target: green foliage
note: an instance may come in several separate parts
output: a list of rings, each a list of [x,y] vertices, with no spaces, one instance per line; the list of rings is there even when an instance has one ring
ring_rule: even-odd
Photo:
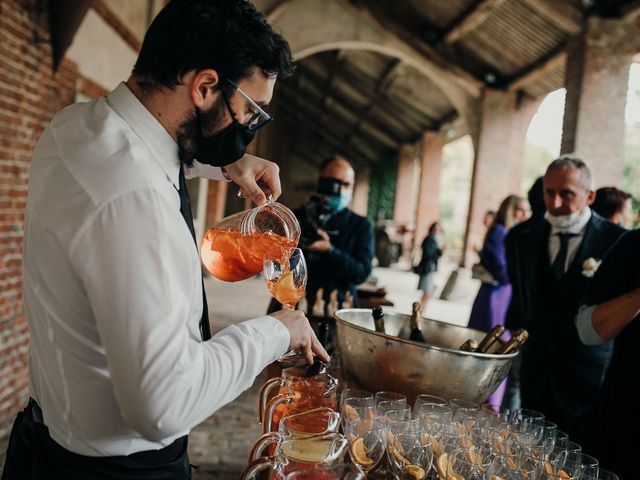
[[[395,156],[394,158],[383,160],[372,168],[370,179],[368,205],[368,216],[371,222],[376,225],[379,219],[392,219],[395,199],[398,160]]]

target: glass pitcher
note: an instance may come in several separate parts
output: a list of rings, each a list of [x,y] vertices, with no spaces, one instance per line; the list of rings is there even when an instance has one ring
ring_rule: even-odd
[[[259,400],[259,415],[263,428],[263,434],[277,429],[281,418],[296,413],[321,407],[326,407],[337,411],[337,393],[338,379],[326,373],[306,377],[306,367],[291,367],[283,370],[281,376],[268,380],[261,389]],[[279,387],[278,394],[267,401],[269,394],[275,387]]]
[[[240,477],[243,480],[257,478],[258,473],[268,470],[274,472],[276,479],[281,480],[291,472],[301,470],[314,470],[323,465],[331,465],[342,462],[349,443],[343,435],[334,432],[300,438],[292,437],[282,437],[277,444],[275,456],[258,458],[250,463]]]
[[[337,432],[340,424],[340,414],[326,407],[322,407],[283,417],[280,421],[278,431],[274,431],[263,434],[254,444],[250,451],[249,458],[249,462],[255,460],[266,453],[273,456],[276,450],[272,447],[284,438],[301,438]]]
[[[215,277],[224,281],[234,282],[249,278],[262,271],[264,254],[273,251],[286,251],[297,246],[300,235],[300,226],[293,212],[282,204],[270,200],[258,207],[226,217],[206,231],[200,249],[203,265]]]

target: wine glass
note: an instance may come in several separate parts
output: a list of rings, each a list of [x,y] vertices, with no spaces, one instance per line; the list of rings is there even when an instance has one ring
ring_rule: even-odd
[[[365,473],[365,479],[369,471],[376,467],[384,455],[386,448],[386,430],[384,425],[374,419],[360,419],[349,422],[346,426],[346,435],[350,443],[349,452],[353,463]]]
[[[282,304],[283,309],[293,310],[304,295],[307,282],[307,265],[302,250],[298,248],[284,250],[276,250],[266,253],[263,257],[263,273],[267,288],[275,299]],[[296,350],[289,350],[277,360],[280,362],[294,364],[302,358],[300,352]]]
[[[302,250],[298,248],[294,248],[284,252],[280,251],[273,251],[264,255],[263,260],[263,273],[267,287],[274,298],[280,302],[285,309],[294,310],[296,305],[304,295],[307,282],[307,268],[305,259]]]

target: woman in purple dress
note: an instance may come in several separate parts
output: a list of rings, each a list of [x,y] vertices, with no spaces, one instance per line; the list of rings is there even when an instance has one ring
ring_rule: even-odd
[[[510,195],[502,202],[494,219],[486,234],[480,254],[480,264],[488,274],[482,283],[474,302],[468,327],[488,332],[497,325],[504,325],[506,314],[511,298],[512,289],[508,279],[505,252],[505,238],[509,229],[516,224],[528,219],[530,209],[527,200],[515,195]],[[501,404],[505,389],[504,381],[489,398],[488,403],[495,405]]]

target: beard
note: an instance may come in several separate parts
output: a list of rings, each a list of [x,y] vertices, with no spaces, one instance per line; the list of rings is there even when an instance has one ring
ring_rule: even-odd
[[[221,94],[209,111],[196,110],[193,114],[189,115],[185,121],[179,126],[177,134],[178,156],[182,164],[188,167],[192,167],[195,158],[197,157],[200,140],[205,136],[211,136],[223,129],[225,105]]]

